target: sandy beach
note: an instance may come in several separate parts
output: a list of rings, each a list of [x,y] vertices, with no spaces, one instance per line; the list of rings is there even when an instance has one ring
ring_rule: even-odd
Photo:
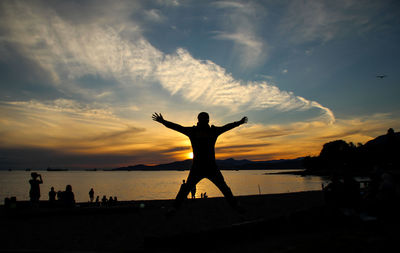
[[[305,252],[314,251],[337,252],[351,252],[360,250],[371,252],[389,246],[398,239],[400,233],[390,233],[399,222],[364,221],[335,214],[324,205],[322,192],[316,191],[295,193],[247,196],[238,196],[239,201],[247,210],[245,214],[239,214],[230,208],[223,198],[216,198],[188,200],[180,210],[172,217],[166,217],[166,211],[171,205],[171,200],[134,201],[120,202],[114,207],[97,207],[82,203],[77,207],[71,209],[47,208],[6,210],[1,207],[0,223],[1,235],[0,251],[32,252],[44,251],[51,252],[147,252],[151,251],[162,252],[219,252],[223,251],[236,252]]]

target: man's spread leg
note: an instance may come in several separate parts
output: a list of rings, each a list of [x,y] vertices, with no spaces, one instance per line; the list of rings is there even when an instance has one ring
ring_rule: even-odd
[[[216,185],[223,194],[226,199],[230,205],[234,208],[238,207],[237,206],[237,201],[233,194],[231,190],[226,183],[221,172],[217,169],[216,171],[211,174],[208,178],[211,181]]]

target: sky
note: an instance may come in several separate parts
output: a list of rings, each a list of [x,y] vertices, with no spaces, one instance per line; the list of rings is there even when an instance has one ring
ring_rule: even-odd
[[[231,158],[257,160],[288,159],[319,154],[324,143],[340,139],[350,142],[363,143],[385,133],[388,128],[400,129],[400,78],[398,69],[400,64],[400,3],[395,0],[336,0],[332,1],[312,0],[217,1],[173,0],[113,1],[94,0],[60,1],[4,1],[0,1],[0,169],[43,168],[111,168],[139,164],[156,164],[189,159],[191,150],[188,138],[152,120],[151,115],[155,112],[161,112],[165,119],[186,126],[196,125],[198,113],[204,111],[210,113],[210,123],[219,126],[248,117],[249,122],[220,136],[216,145],[216,159]],[[376,75],[387,75],[383,79]]]

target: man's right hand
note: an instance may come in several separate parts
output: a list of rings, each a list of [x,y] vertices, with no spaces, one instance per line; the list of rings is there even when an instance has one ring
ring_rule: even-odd
[[[158,122],[163,123],[164,121],[163,117],[161,113],[157,114],[159,113],[154,113],[152,116],[152,118],[153,120]]]

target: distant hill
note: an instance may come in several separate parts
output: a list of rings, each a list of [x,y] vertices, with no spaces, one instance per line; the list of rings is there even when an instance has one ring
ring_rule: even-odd
[[[220,170],[250,170],[273,169],[302,169],[302,158],[292,159],[287,159],[267,161],[251,161],[246,159],[242,160],[236,160],[231,158],[224,160],[217,160],[217,164]],[[192,163],[192,159],[182,161],[178,161],[166,164],[152,165],[151,166],[142,164],[123,167],[112,169],[115,171],[148,171],[177,170],[190,170]]]
[[[359,143],[357,146],[352,143],[348,143],[343,140],[337,140],[326,143],[323,146],[319,156],[313,157],[305,157],[303,160],[305,170],[302,174],[315,175],[322,175],[326,176],[333,175],[343,175],[347,174],[358,175],[368,175],[379,169],[393,172],[400,171],[400,160],[399,156],[400,152],[400,133],[390,128],[385,135],[381,135],[371,140],[364,144]]]
[[[387,131],[390,133],[376,137],[376,138],[369,141],[364,145],[365,148],[374,149],[381,149],[386,147],[392,145],[392,141],[399,143],[400,141],[400,132],[391,132]]]

